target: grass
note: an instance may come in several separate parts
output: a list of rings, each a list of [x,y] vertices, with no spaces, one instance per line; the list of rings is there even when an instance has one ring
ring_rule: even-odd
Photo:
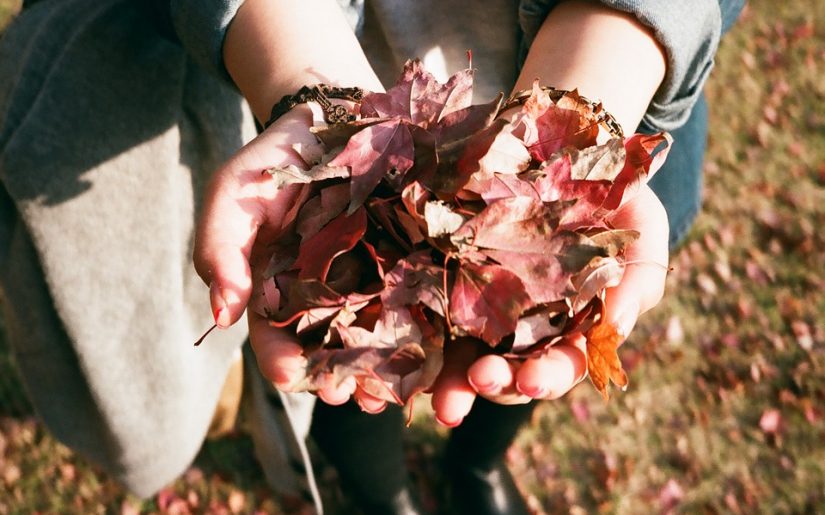
[[[557,402],[543,404],[509,453],[509,462],[536,510],[551,513],[801,513],[825,510],[825,277],[825,167],[825,3],[796,0],[780,3],[758,0],[751,2],[737,25],[723,42],[707,92],[712,111],[704,209],[684,246],[673,256],[666,300],[645,317],[621,355],[632,375],[629,391],[615,394],[607,405],[586,385]],[[32,417],[0,341],[0,512],[172,512],[176,510],[241,512],[281,510],[261,480],[247,440],[241,436],[207,444],[192,469],[160,495],[144,502],[133,498],[48,435]],[[430,459],[440,450],[442,432],[421,416],[408,434],[410,466],[429,503],[439,506],[445,493]],[[331,498],[339,497],[331,471],[322,468],[323,483]],[[1,1],[0,20],[15,8]]]

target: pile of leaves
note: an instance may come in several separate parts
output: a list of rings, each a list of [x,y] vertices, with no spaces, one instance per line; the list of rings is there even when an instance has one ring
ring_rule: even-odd
[[[297,148],[308,165],[303,169],[293,166],[268,170],[278,185],[303,184],[297,205],[290,211],[288,236],[280,241],[263,276],[257,278],[253,307],[277,326],[292,330],[304,343],[308,361],[305,377],[295,388],[308,390],[352,376],[372,395],[400,405],[431,386],[442,368],[444,346],[457,338],[468,338],[487,350],[516,360],[536,356],[568,338],[584,335],[588,343],[588,369],[594,385],[606,395],[609,378],[622,387],[627,381],[615,350],[621,339],[613,327],[603,321],[603,291],[622,280],[624,251],[639,233],[611,228],[610,216],[637,192],[664,159],[671,138],[665,134],[619,137],[604,129],[601,110],[572,91],[554,100],[536,84],[530,96],[517,108],[501,114],[501,96],[488,103],[472,105],[473,70],[462,70],[442,85],[415,60],[407,63],[396,85],[384,93],[368,93],[360,104],[357,121],[313,127],[318,146]]]

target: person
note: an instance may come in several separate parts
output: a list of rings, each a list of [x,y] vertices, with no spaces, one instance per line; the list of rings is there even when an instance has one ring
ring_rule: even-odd
[[[309,109],[297,106],[256,137],[252,116],[262,123],[279,98],[315,82],[377,90],[392,81],[406,57],[423,56],[428,68],[460,69],[465,50],[472,47],[480,95],[527,88],[535,79],[600,100],[626,129],[672,130],[677,142],[668,162],[645,192],[618,213],[613,224],[641,230],[642,237],[629,251],[628,260],[639,261],[607,295],[607,317],[627,336],[641,313],[654,306],[662,296],[668,248],[683,236],[699,206],[701,160],[707,123],[702,91],[720,35],[736,18],[741,2],[707,0],[689,5],[662,5],[648,1],[567,1],[405,2],[398,0],[331,2],[211,1],[45,0],[27,3],[0,43],[0,288],[8,338],[37,411],[55,436],[102,466],[137,494],[147,496],[180,473],[200,447],[226,376],[245,337],[243,319],[260,250],[276,238],[295,191],[275,189],[259,171],[277,165],[300,164],[291,147],[309,136]],[[546,356],[521,363],[471,353],[470,347],[452,346],[431,397],[437,421],[454,429],[447,447],[449,474],[460,497],[476,502],[463,508],[473,514],[525,510],[501,457],[537,399],[556,399],[585,376],[585,356],[579,342],[552,348]],[[311,432],[366,512],[416,512],[401,460],[399,413],[349,382],[319,390]],[[296,463],[309,464],[303,440],[310,428],[311,395],[270,391],[247,375],[259,426],[257,444],[271,483],[280,492],[302,492],[320,506],[310,467],[304,475]],[[245,353],[247,366],[254,359],[265,378],[286,391],[305,359],[298,344],[251,312],[247,314],[252,353]],[[189,347],[210,314],[222,329],[197,351]],[[209,287],[208,299],[187,262],[193,246],[196,272]]]

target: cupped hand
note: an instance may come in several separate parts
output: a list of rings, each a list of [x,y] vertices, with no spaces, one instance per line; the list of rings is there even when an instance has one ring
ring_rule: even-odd
[[[241,149],[214,174],[205,196],[203,211],[196,230],[194,264],[199,275],[210,288],[210,300],[216,324],[220,328],[229,327],[240,319],[249,303],[256,269],[265,267],[270,257],[272,244],[278,240],[287,212],[297,203],[301,185],[278,188],[265,169],[290,165],[305,167],[305,163],[294,149],[295,145],[316,145],[316,138],[308,130],[312,123],[312,114],[306,106],[300,106],[287,113],[265,131]],[[252,310],[248,310],[250,341],[263,375],[285,391],[302,378],[306,360],[301,346],[293,335],[284,330],[271,327],[266,319]],[[330,384],[320,389],[318,396],[333,405],[346,402],[355,389],[355,381],[346,381],[340,385]]]
[[[471,342],[456,342],[447,349],[444,368],[433,388],[432,405],[438,421],[449,427],[457,426],[469,412],[477,395],[502,404],[526,403],[534,399],[555,399],[565,394],[586,376],[586,358],[584,337],[579,336],[553,346],[544,355],[521,362],[490,354],[479,355],[479,347]],[[652,190],[645,186],[638,196],[617,210],[610,222],[618,229],[637,229],[641,237],[627,249],[625,256],[627,264],[620,284],[607,290],[605,301],[605,317],[626,338],[632,330],[639,315],[655,306],[663,296],[668,260],[668,219],[663,206]]]

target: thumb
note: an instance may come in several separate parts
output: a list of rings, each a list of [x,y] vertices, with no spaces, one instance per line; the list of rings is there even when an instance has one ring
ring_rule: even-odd
[[[639,315],[655,306],[662,298],[664,291],[668,260],[668,239],[669,231],[667,215],[662,204],[650,188],[645,187],[639,195],[618,210],[611,221],[616,228],[637,230],[640,234],[639,239],[630,246],[625,253],[626,265],[621,282],[616,287],[606,290],[605,309],[607,319],[625,337],[631,332]]]
[[[300,188],[293,187],[277,188],[267,174],[261,174],[262,167],[250,168],[240,155],[235,157],[216,173],[206,193],[203,211],[196,231],[193,260],[197,273],[210,288],[210,297],[215,323],[222,328],[228,327],[241,317],[251,296],[252,282],[250,259],[256,240],[263,238],[274,240],[288,209]]]
[[[251,249],[263,220],[263,211],[255,207],[253,185],[244,183],[233,170],[231,161],[215,175],[206,193],[203,211],[196,232],[193,260],[197,273],[210,288],[210,301],[216,324],[222,328],[228,327],[240,318],[250,297],[252,284],[249,260]]]

